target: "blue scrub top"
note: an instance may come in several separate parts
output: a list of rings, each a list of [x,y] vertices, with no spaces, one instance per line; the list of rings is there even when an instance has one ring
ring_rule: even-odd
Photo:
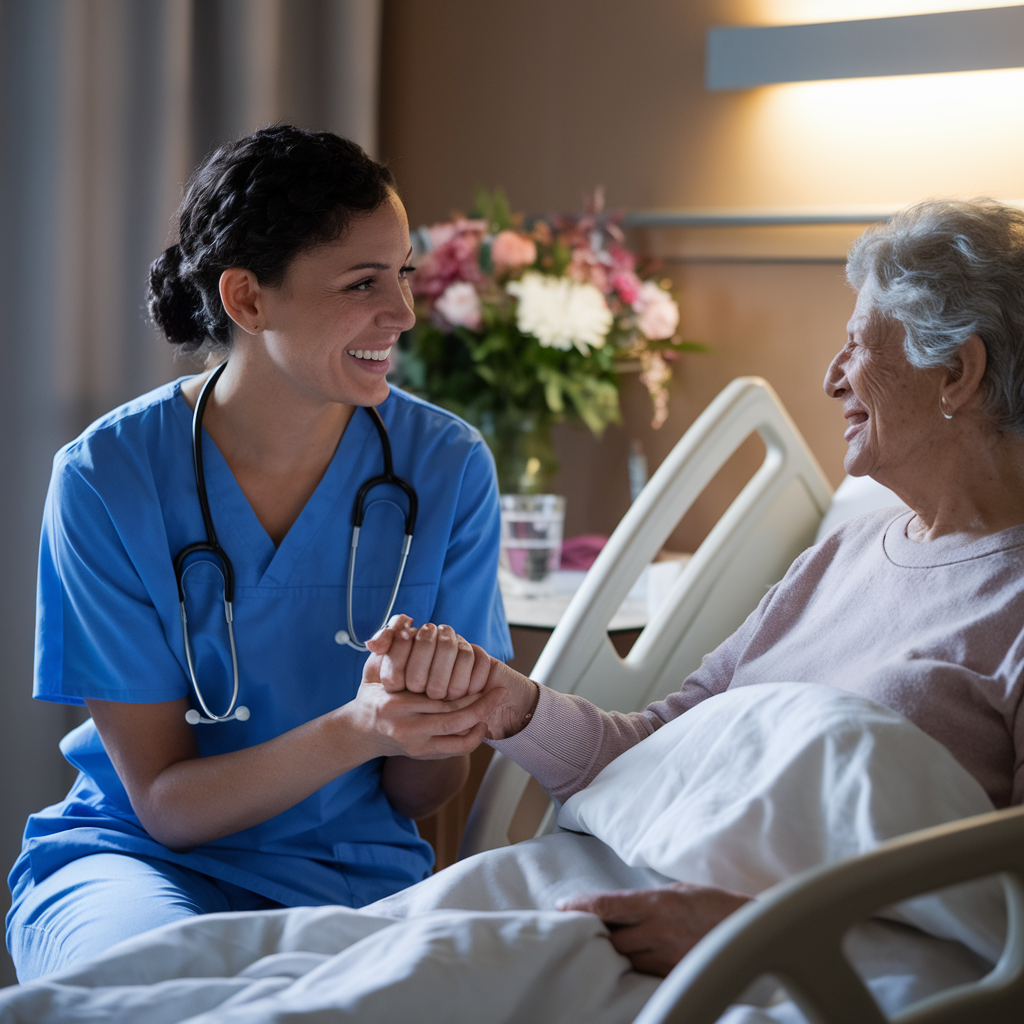
[[[205,538],[191,459],[191,412],[176,380],[106,415],[57,454],[44,512],[39,569],[34,696],[80,706],[85,698],[142,703],[194,698],[187,666],[172,559],[186,545]],[[278,548],[266,534],[211,437],[203,435],[203,454],[211,510],[219,541],[233,562],[236,579],[234,619],[240,678],[239,701],[251,710],[248,721],[193,726],[202,756],[246,748],[280,734],[354,699],[366,655],[336,642],[336,633],[346,628],[346,587],[354,495],[363,481],[382,472],[382,449],[369,415],[356,409],[325,475]],[[288,905],[367,904],[421,879],[429,872],[434,856],[412,822],[392,809],[381,787],[382,758],[361,765],[265,823],[183,853],[169,851],[144,832],[91,720],[64,737],[60,750],[80,773],[66,800],[29,818],[22,854],[11,873],[12,890],[28,872],[37,881],[75,858],[98,852],[126,852],[184,865]],[[446,623],[502,660],[513,653],[496,579],[500,521],[494,463],[478,432],[450,413],[394,389],[378,409],[390,433],[396,473],[414,484],[420,500],[415,534],[395,609],[423,622]],[[380,625],[399,563],[407,501],[399,489],[382,485],[369,493],[359,546],[353,607],[357,634],[365,639]],[[186,599],[200,685],[210,709],[222,714],[231,697],[230,663],[218,583],[209,563],[198,562],[186,574]]]

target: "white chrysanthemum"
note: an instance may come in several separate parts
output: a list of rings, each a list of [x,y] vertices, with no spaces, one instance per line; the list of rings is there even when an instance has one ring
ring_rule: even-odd
[[[568,350],[575,346],[585,356],[591,348],[602,348],[614,319],[601,292],[593,285],[529,271],[521,280],[506,285],[508,292],[518,298],[517,325],[520,331],[537,337],[542,346]]]

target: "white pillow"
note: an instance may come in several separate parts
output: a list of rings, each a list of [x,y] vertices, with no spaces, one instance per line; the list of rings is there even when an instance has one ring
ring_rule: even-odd
[[[751,896],[806,869],[871,850],[888,838],[994,809],[985,791],[942,745],[895,712],[862,697],[826,686],[802,683],[773,683],[736,688],[704,701],[610,763],[586,789],[571,797],[559,813],[559,826],[599,837],[628,865],[651,868],[675,880],[720,886]],[[1005,932],[1005,908],[1000,884],[989,881],[949,890],[943,897],[922,897],[901,905],[898,917],[941,937],[957,939],[992,961],[998,958]]]

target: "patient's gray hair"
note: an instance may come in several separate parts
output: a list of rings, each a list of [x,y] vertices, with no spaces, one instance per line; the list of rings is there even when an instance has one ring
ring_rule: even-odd
[[[986,346],[988,363],[982,383],[986,393],[985,408],[998,428],[1024,435],[1024,210],[984,198],[969,200],[931,200],[906,208],[885,224],[870,229],[851,246],[846,267],[848,282],[858,290],[872,277],[876,287],[876,307],[883,316],[899,322],[905,329],[905,352],[910,363],[921,368],[945,367],[955,372],[959,367],[958,350],[971,334],[978,334]]]

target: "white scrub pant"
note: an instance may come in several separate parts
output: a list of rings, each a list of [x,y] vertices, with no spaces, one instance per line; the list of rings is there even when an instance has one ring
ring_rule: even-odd
[[[277,908],[281,905],[239,887],[160,860],[115,853],[101,853],[73,860],[37,884],[26,874],[27,883],[14,893],[14,904],[7,918],[7,942],[20,982],[30,981],[101,954],[116,943],[172,921],[207,913]]]

